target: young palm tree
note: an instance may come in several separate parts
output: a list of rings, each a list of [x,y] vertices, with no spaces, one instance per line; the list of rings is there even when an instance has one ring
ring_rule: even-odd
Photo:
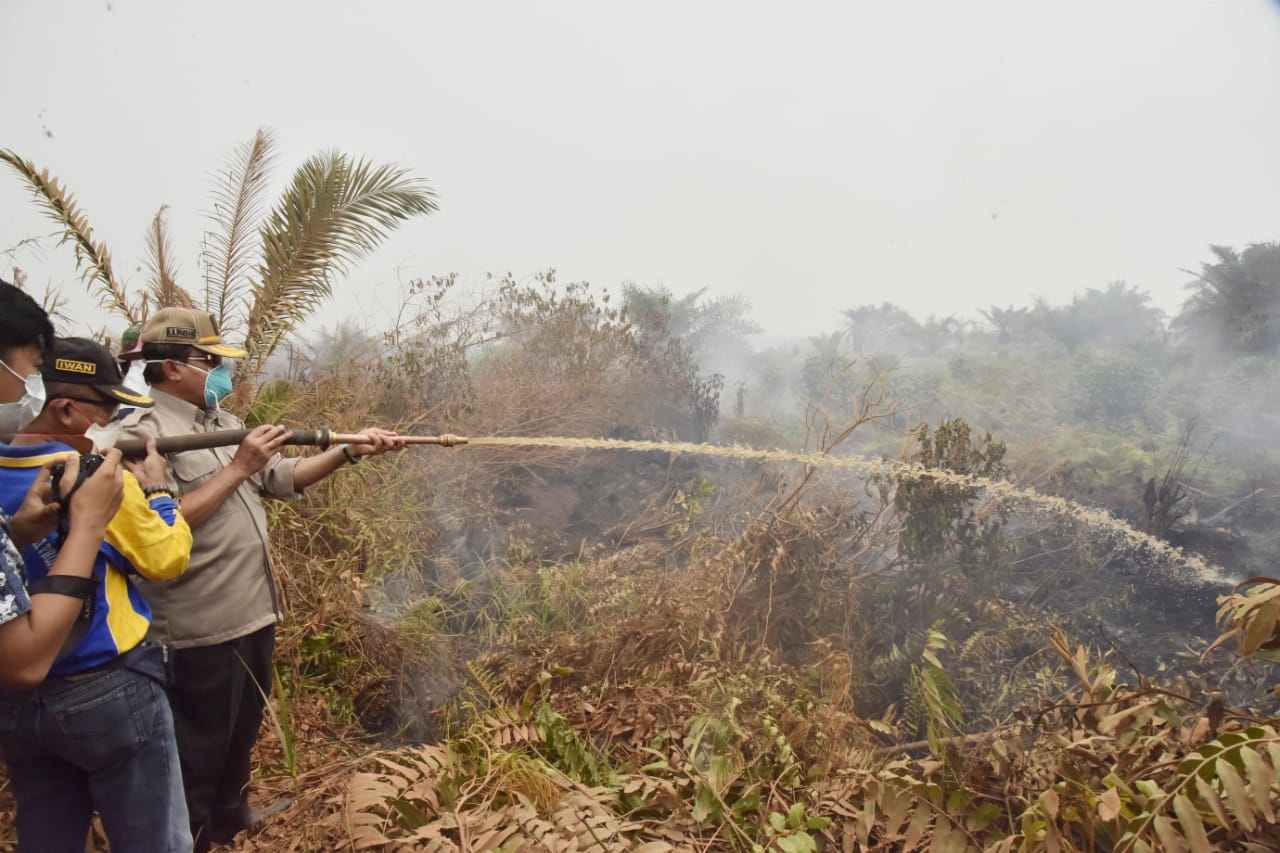
[[[239,364],[238,379],[254,378],[284,338],[314,313],[336,282],[408,218],[437,210],[433,191],[423,181],[392,165],[378,165],[330,149],[305,161],[268,214],[263,211],[274,145],[270,132],[260,129],[253,139],[237,148],[217,179],[212,217],[215,226],[206,236],[201,256],[205,288],[201,301],[179,285],[162,207],[148,229],[149,281],[139,296],[131,298],[126,284],[115,276],[108,249],[97,240],[73,196],[53,176],[9,150],[0,150],[0,157],[26,181],[45,213],[63,228],[63,242],[73,243],[77,265],[90,289],[96,287],[104,305],[131,323],[142,322],[153,307],[201,305],[217,317],[226,335],[243,335],[243,345],[250,355]]]

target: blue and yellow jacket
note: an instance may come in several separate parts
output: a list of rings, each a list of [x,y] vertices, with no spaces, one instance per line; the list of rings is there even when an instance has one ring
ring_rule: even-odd
[[[51,676],[68,676],[103,665],[138,645],[149,630],[151,612],[146,602],[127,578],[132,573],[153,580],[170,580],[182,574],[188,566],[193,536],[173,496],[161,494],[146,498],[133,474],[124,472],[124,495],[122,505],[108,526],[94,566],[94,576],[98,580],[96,610],[87,634],[72,652],[57,659],[50,672]],[[74,451],[65,444],[52,442],[27,446],[0,445],[0,508],[11,515],[17,510],[44,462]],[[30,584],[46,576],[57,557],[55,535],[21,550]]]

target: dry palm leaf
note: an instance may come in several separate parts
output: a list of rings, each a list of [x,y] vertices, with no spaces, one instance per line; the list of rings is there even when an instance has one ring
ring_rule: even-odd
[[[0,150],[0,159],[14,169],[27,183],[48,217],[63,228],[61,243],[71,241],[75,247],[77,269],[81,270],[87,286],[96,281],[99,285],[101,302],[106,307],[117,311],[131,323],[140,322],[140,309],[128,302],[123,284],[116,278],[112,268],[110,254],[105,245],[95,240],[87,220],[70,193],[46,170],[39,170],[33,162],[22,158],[11,150]]]

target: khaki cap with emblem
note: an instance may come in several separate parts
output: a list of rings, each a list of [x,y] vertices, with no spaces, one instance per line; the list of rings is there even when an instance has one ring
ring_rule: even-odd
[[[195,309],[172,307],[161,309],[148,319],[138,338],[138,350],[149,344],[175,344],[189,346],[214,355],[230,358],[241,358],[247,355],[246,350],[224,344],[216,320],[210,313]]]

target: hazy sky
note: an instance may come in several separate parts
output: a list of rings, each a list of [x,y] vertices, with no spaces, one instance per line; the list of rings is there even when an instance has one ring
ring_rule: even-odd
[[[1209,244],[1280,240],[1280,4],[1272,0],[1117,0],[1067,3],[1032,0],[807,3],[695,2],[182,2],[175,0],[0,0],[6,83],[0,141],[67,181],[125,276],[141,286],[145,229],[160,204],[168,204],[184,285],[199,286],[198,251],[213,173],[229,150],[265,125],[277,133],[279,183],[308,155],[328,146],[409,167],[436,188],[441,210],[409,225],[355,273],[321,315],[326,324],[351,315],[383,326],[407,279],[453,271],[475,283],[488,271],[527,275],[554,265],[562,278],[616,287],[623,281],[746,296],[770,333],[799,334],[835,329],[842,309],[891,299],[918,316],[1051,299],[1120,279],[1152,292],[1156,305],[1174,311]],[[0,172],[0,252],[49,230],[16,175]],[[2,275],[17,262],[35,287],[70,279],[70,248],[48,244],[0,257]]]

